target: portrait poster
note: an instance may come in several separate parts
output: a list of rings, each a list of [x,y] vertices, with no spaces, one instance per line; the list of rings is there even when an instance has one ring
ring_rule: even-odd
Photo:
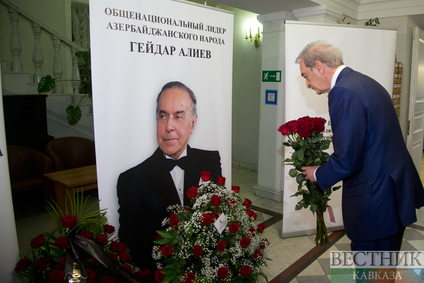
[[[178,81],[189,87],[197,97],[197,123],[188,143],[193,148],[219,151],[221,159],[222,175],[227,178],[226,185],[231,185],[231,126],[233,27],[233,14],[190,2],[165,0],[123,0],[119,1],[105,0],[91,0],[90,5],[91,49],[94,122],[99,200],[101,208],[107,208],[109,223],[119,229],[118,219],[117,180],[120,173],[140,163],[153,154],[158,146],[156,135],[156,98],[163,85],[172,81]]]
[[[327,119],[325,137],[331,138],[331,123],[328,111],[328,101],[327,94],[317,95],[315,91],[307,88],[305,80],[300,74],[299,65],[295,62],[297,57],[306,45],[312,42],[321,40],[336,46],[341,50],[345,65],[350,67],[377,80],[391,95],[393,84],[393,75],[395,56],[397,31],[377,28],[349,25],[327,24],[287,21],[285,25],[285,35],[286,39],[285,54],[286,69],[285,86],[285,121],[295,120],[303,116],[320,117]],[[290,177],[288,173],[292,166],[283,164],[284,194],[284,203],[282,237],[314,233],[316,228],[316,218],[309,209],[295,210],[295,206],[300,197],[291,197],[297,190],[297,184],[294,178]],[[324,213],[324,218],[329,231],[343,228],[341,201],[342,188],[332,194],[329,203],[334,213],[335,223],[330,221],[329,212]],[[291,157],[292,149],[285,147],[285,158]],[[332,146],[328,152],[332,153]]]
[[[17,279],[16,273],[11,271],[15,268],[16,262],[18,262],[20,257],[15,219],[13,206],[11,185],[9,171],[7,148],[4,119],[3,104],[2,82],[0,76],[0,189],[0,200],[1,198],[0,212],[1,216],[0,221],[0,225],[3,229],[0,229],[0,249],[1,249],[0,260],[2,263],[0,267],[0,276],[4,282],[15,282]]]

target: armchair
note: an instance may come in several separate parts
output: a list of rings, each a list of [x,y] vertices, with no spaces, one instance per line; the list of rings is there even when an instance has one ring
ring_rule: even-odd
[[[43,153],[33,149],[25,147],[12,145],[7,145],[10,180],[11,184],[12,194],[21,193],[37,190],[43,191],[45,200],[50,200],[50,198],[54,196],[53,188],[49,186],[48,181],[44,179],[43,174],[53,172],[53,160]]]
[[[51,141],[46,144],[45,149],[46,154],[52,158],[54,162],[54,167],[55,171],[58,171],[96,164],[95,153],[95,148],[94,141],[85,138],[79,137],[61,137],[63,138],[58,138]]]

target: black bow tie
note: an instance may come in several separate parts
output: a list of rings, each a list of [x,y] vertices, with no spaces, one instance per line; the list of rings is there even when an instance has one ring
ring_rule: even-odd
[[[187,167],[188,162],[188,158],[187,157],[183,157],[177,160],[167,158],[165,161],[166,166],[169,171],[172,171],[175,166],[179,166],[181,169],[185,170]]]

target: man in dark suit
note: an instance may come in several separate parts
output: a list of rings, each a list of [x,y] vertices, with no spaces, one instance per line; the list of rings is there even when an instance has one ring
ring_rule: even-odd
[[[186,86],[179,82],[170,82],[163,87],[157,98],[157,107],[156,111],[158,148],[150,157],[140,164],[120,174],[117,186],[119,202],[120,226],[118,234],[121,241],[127,244],[136,266],[143,269],[148,268],[152,273],[157,269],[152,256],[153,241],[157,235],[156,230],[165,229],[161,224],[164,219],[170,215],[165,209],[170,205],[178,204],[190,206],[186,193],[191,186],[198,186],[202,170],[210,172],[215,181],[221,174],[220,156],[218,151],[208,151],[191,148],[188,144],[189,138],[194,129],[197,120],[196,107],[196,98],[193,92]]]
[[[297,58],[302,76],[306,79],[306,86],[320,94],[329,92],[328,101],[330,118],[333,134],[333,143],[334,151],[327,163],[319,167],[302,167],[307,179],[318,184],[324,190],[343,180],[342,206],[343,217],[346,234],[351,240],[352,251],[367,250],[400,250],[405,227],[416,221],[416,209],[424,205],[424,193],[422,183],[404,142],[396,113],[389,94],[377,81],[343,65],[343,57],[341,51],[335,46],[321,42],[315,42],[306,46]]]

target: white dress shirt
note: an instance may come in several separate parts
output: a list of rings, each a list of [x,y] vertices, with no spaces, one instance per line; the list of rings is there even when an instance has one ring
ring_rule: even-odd
[[[180,202],[183,207],[184,203],[184,170],[178,166],[175,166],[170,172],[172,178],[178,194],[179,196]],[[187,156],[187,147],[183,152],[179,158],[181,158]],[[167,155],[164,156],[168,159],[175,159]]]

